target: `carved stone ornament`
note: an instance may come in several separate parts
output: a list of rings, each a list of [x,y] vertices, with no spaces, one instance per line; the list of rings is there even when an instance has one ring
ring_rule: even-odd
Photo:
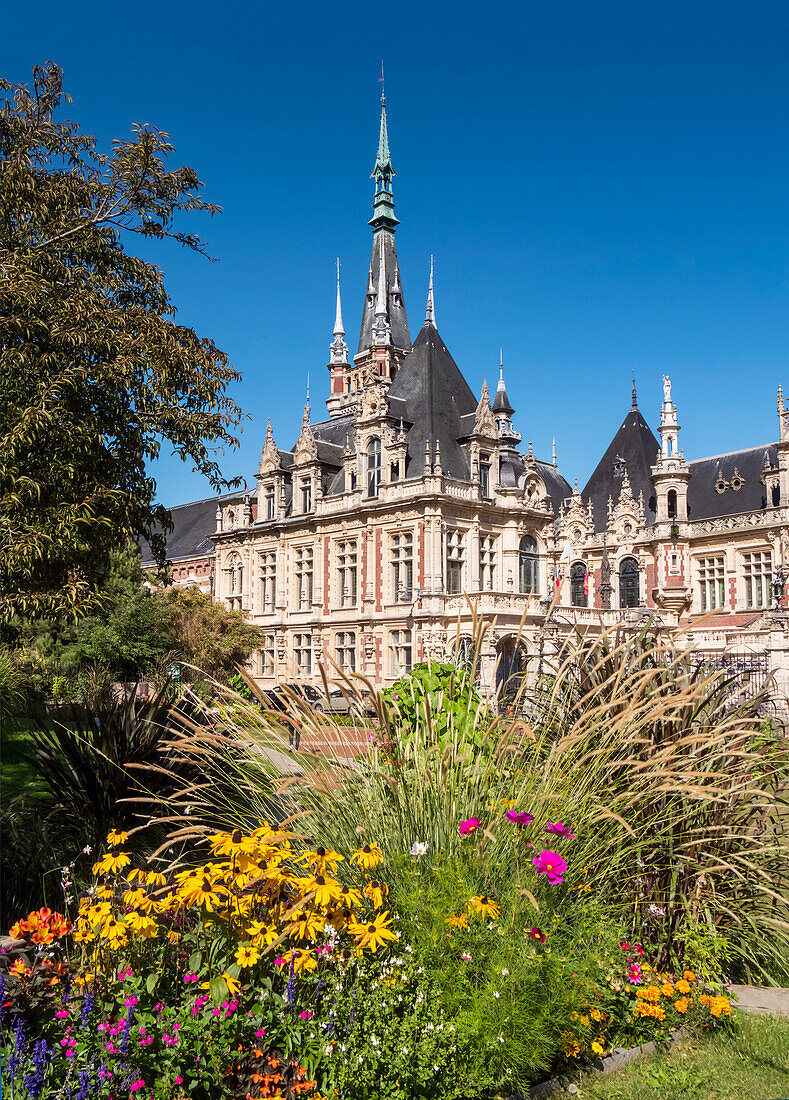
[[[578,489],[577,479],[574,485],[574,490],[567,508],[563,511],[560,529],[563,535],[568,535],[575,542],[580,544],[592,533],[593,527],[589,509],[585,507]]]
[[[543,509],[546,505],[547,497],[546,486],[542,479],[537,475],[532,473],[526,477],[523,486],[523,502],[526,507],[539,510]]]
[[[316,461],[318,456],[317,451],[317,445],[309,423],[309,406],[305,406],[302,422],[301,430],[294,450],[295,464],[299,465],[311,462]]]
[[[280,465],[279,453],[273,435],[270,418],[268,422],[258,471],[260,475],[264,475],[269,474],[279,469]]]
[[[609,529],[613,528],[621,539],[623,537],[632,538],[634,529],[643,528],[644,522],[643,495],[638,501],[634,498],[626,468],[617,504],[609,513]],[[625,526],[630,526],[632,531],[625,531]]]
[[[483,382],[480,399],[476,409],[475,416],[474,434],[494,439],[496,438],[496,427],[490,403],[490,396],[487,383]]]

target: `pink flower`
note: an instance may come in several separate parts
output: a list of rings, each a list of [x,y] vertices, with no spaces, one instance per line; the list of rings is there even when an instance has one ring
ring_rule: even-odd
[[[134,1007],[138,1004],[139,998],[135,996],[129,996],[124,1002],[124,1007]]]
[[[285,958],[283,957],[276,957],[274,961],[274,965],[278,966],[282,966],[285,962]]]
[[[505,817],[509,821],[520,826],[524,826],[534,823],[534,817],[530,814],[526,812],[519,812],[511,809],[506,811]]]
[[[627,941],[623,941],[620,946],[623,951],[628,951],[630,948],[630,943]]]
[[[313,1014],[311,1010],[305,1010],[300,1013],[299,1016],[302,1019],[310,1019]]]
[[[480,821],[476,817],[472,817],[461,822],[459,826],[459,832],[461,836],[468,836],[480,827]]]
[[[573,839],[576,836],[568,830],[560,820],[555,823],[547,822],[544,831],[547,833],[565,837],[569,839]]]
[[[130,1091],[133,1092],[137,1091],[145,1086],[145,1082],[143,1078],[139,1078],[133,1082],[130,1087]]]
[[[183,1079],[181,1076],[177,1076],[174,1083],[177,1085],[183,1083]]]
[[[536,868],[538,873],[545,874],[551,884],[562,884],[564,872],[567,868],[567,862],[557,853],[550,850],[544,850],[537,856],[533,857],[533,863]]]
[[[630,965],[628,973],[628,979],[630,984],[637,985],[641,983],[641,968],[638,964],[634,963]]]
[[[546,934],[536,927],[532,927],[529,931],[529,937],[541,943],[546,943]]]
[[[264,1028],[265,1029],[260,1029],[255,1032],[255,1037],[260,1038],[266,1035],[266,1029]]]
[[[461,956],[462,959],[466,961],[471,961],[472,959],[472,955],[467,952],[463,952]]]
[[[68,1010],[61,1009],[56,1012],[55,1015],[57,1019],[67,1019],[69,1015]]]
[[[635,945],[634,948],[636,955],[640,957],[644,955],[644,948],[640,945]]]

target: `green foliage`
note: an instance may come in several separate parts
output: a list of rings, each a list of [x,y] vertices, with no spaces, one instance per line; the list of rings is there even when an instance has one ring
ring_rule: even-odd
[[[236,671],[237,666],[245,663],[252,652],[262,644],[262,630],[248,622],[242,611],[229,611],[221,604],[213,602],[209,596],[195,587],[181,589],[169,588],[158,596],[168,617],[171,648],[175,658],[204,674],[224,682]]]
[[[253,699],[252,691],[242,676],[238,673],[235,673],[227,679],[229,688],[242,698],[248,701]]]
[[[81,133],[75,122],[54,120],[64,97],[61,70],[52,63],[34,69],[32,90],[0,81],[6,96],[0,109],[0,150],[3,162],[0,226],[3,240],[2,389],[2,555],[3,621],[76,618],[94,606],[94,595],[106,572],[110,552],[143,535],[163,561],[168,512],[154,503],[156,486],[145,465],[158,455],[163,440],[219,488],[223,483],[215,451],[238,443],[233,434],[241,413],[224,391],[238,376],[212,342],[173,320],[174,307],[165,289],[160,266],[127,253],[121,238],[128,233],[151,239],[169,238],[197,252],[205,251],[200,238],[179,228],[180,215],[219,210],[200,196],[201,185],[193,168],[167,168],[173,149],[167,134],[147,125],[135,125],[131,139],[114,140],[110,154],[97,151],[95,138]]]
[[[401,740],[411,740],[421,726],[429,728],[431,740],[443,750],[451,743],[457,742],[464,748],[479,750],[486,745],[486,732],[492,717],[490,709],[482,700],[474,685],[473,678],[467,670],[452,664],[430,662],[416,665],[408,676],[402,678],[382,693],[382,699],[390,714],[390,730]]]

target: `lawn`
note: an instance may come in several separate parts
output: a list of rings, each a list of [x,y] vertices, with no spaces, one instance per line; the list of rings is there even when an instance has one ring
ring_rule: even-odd
[[[667,1054],[659,1053],[644,1057],[609,1075],[584,1079],[574,1094],[564,1091],[563,1096],[575,1095],[576,1100],[786,1100],[789,1096],[789,1019],[739,1013],[731,1033],[723,1031],[680,1042]]]

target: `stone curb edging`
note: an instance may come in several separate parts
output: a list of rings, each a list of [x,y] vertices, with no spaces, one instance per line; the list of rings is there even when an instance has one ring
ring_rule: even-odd
[[[540,1083],[532,1087],[527,1094],[517,1094],[509,1100],[543,1100],[571,1084],[578,1083],[576,1078],[596,1074],[606,1074],[614,1071],[643,1055],[654,1052],[657,1048],[654,1040],[645,1044],[631,1048],[615,1048],[612,1054],[580,1068],[575,1079],[568,1074]],[[680,1030],[673,1033],[669,1039],[669,1047],[673,1046],[684,1033]]]

